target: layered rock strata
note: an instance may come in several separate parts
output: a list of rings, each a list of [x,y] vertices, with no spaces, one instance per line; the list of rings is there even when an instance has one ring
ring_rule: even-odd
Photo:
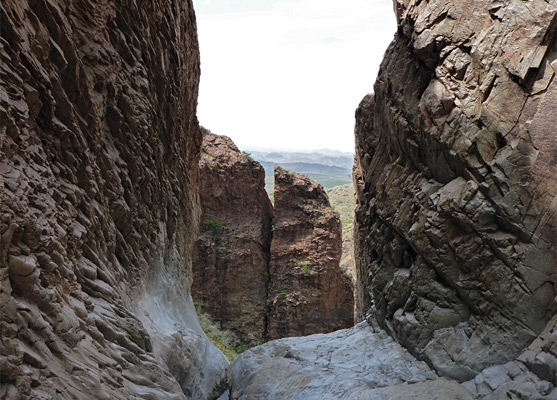
[[[353,326],[353,294],[349,278],[341,274],[339,266],[342,251],[341,226],[338,213],[331,208],[325,191],[318,183],[301,174],[290,172],[275,165],[275,204],[274,230],[271,247],[269,296],[268,339],[274,339],[289,336],[300,336],[316,333],[328,332]]]
[[[191,251],[198,227],[198,163],[201,138],[195,114],[199,79],[199,59],[195,19],[191,1],[175,3],[165,1],[89,2],[5,0],[0,7],[2,67],[0,93],[0,172],[2,176],[0,224],[1,241],[0,266],[1,382],[0,397],[12,399],[105,399],[154,398],[175,399],[216,397],[227,360],[206,339],[197,322],[189,291],[191,279]]]
[[[374,306],[378,323],[420,359],[426,360],[439,374],[462,381],[473,379],[488,367],[511,362],[543,331],[556,311],[555,195],[557,187],[555,120],[557,102],[555,29],[557,4],[553,1],[447,1],[395,0],[399,31],[386,53],[375,86],[375,93],[363,99],[357,112],[355,181],[359,184],[355,239],[358,280],[358,308],[361,317]],[[540,352],[546,355],[544,367],[521,360],[519,365],[552,386],[547,377],[557,372],[554,361],[557,353],[551,346]]]
[[[200,165],[200,196],[202,213],[200,234],[196,242],[193,265],[194,278],[192,288],[193,297],[211,317],[223,327],[233,331],[248,345],[253,345],[264,340],[266,332],[266,307],[272,227],[273,207],[264,188],[265,171],[261,165],[240,151],[228,137],[216,135],[203,129],[203,141]]]

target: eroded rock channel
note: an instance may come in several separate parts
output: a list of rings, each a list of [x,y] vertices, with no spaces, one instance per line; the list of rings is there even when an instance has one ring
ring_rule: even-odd
[[[49,1],[4,0],[0,6],[0,177],[0,399],[217,399],[228,389],[231,399],[551,399],[557,397],[556,236],[556,134],[557,96],[556,1],[393,0],[398,30],[386,53],[373,92],[363,99],[356,112],[356,156],[354,174],[357,197],[355,231],[357,325],[330,333],[296,337],[345,327],[353,293],[338,273],[340,251],[338,217],[330,208],[323,189],[302,176],[278,168],[274,208],[261,188],[261,168],[225,138],[205,133],[206,145],[195,115],[200,70],[195,17],[191,1]],[[215,317],[251,345],[270,340],[246,351],[230,364],[200,328],[190,291]],[[207,266],[192,273],[193,258]]]

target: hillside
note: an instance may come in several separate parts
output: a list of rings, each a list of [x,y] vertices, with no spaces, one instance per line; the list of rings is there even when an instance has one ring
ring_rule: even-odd
[[[342,226],[342,254],[340,266],[342,272],[348,276],[355,285],[356,279],[353,256],[353,238],[354,216],[355,203],[354,192],[354,185],[351,183],[337,186],[327,190],[327,194],[331,205],[340,215]]]

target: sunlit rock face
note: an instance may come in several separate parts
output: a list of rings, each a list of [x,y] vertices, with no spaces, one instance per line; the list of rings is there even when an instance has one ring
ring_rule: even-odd
[[[352,287],[348,278],[341,273],[339,265],[342,252],[341,225],[338,213],[331,208],[326,192],[318,183],[303,175],[275,166],[275,210],[273,238],[271,246],[269,298],[268,339],[274,339],[289,336],[301,336],[315,333],[328,332],[353,326],[353,298]]]
[[[557,112],[555,29],[556,2],[552,1],[424,1],[396,0],[398,32],[385,55],[372,95],[366,96],[357,111],[355,180],[358,184],[355,241],[358,276],[358,309],[360,318],[373,307],[378,323],[416,356],[428,362],[440,375],[462,381],[473,379],[486,368],[512,361],[544,330],[552,329],[554,322],[547,324],[556,311],[555,198],[557,183],[555,116]],[[551,371],[555,377],[555,350],[548,351],[555,337],[545,351],[545,368],[530,362],[519,362],[537,379],[547,380]],[[540,399],[547,395],[548,388],[535,389]],[[512,390],[513,374],[507,371],[510,384],[504,390]]]
[[[194,279],[192,287],[193,297],[210,316],[224,328],[231,330],[248,345],[254,345],[264,340],[266,331],[266,306],[272,226],[273,207],[265,190],[265,171],[260,164],[238,150],[230,138],[214,134],[203,129],[203,141],[200,165],[200,196],[202,213],[200,234],[196,242],[193,266]]]
[[[195,245],[193,298],[210,317],[222,327],[232,331],[249,346],[277,338],[326,332],[353,326],[353,296],[351,282],[341,273],[339,265],[342,250],[341,227],[338,213],[331,208],[325,191],[318,183],[303,175],[275,167],[275,208],[270,202],[264,187],[264,170],[260,164],[241,152],[228,137],[216,135],[203,129],[203,142],[200,166],[201,230]]]
[[[192,2],[142,1],[117,2],[5,0],[1,7],[1,31],[2,83],[0,91],[0,159],[1,187],[0,319],[2,335],[0,397],[12,399],[123,399],[138,398],[183,399],[216,397],[227,360],[205,338],[198,325],[189,291],[191,276],[191,249],[196,236],[199,215],[198,196],[198,165],[201,137],[195,114],[199,77],[199,56]]]

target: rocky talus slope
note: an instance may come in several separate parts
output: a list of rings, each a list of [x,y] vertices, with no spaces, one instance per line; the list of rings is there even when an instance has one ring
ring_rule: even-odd
[[[199,59],[195,19],[191,1],[174,2],[160,1],[46,1],[6,0],[1,3],[0,170],[1,175],[0,202],[0,330],[0,397],[4,399],[154,399],[208,398],[222,379],[227,361],[206,339],[198,324],[188,288],[191,281],[191,251],[196,235],[199,215],[198,194],[198,165],[201,137],[195,114],[199,79]]]
[[[504,384],[504,394],[533,398],[544,398],[556,383],[555,313],[556,309],[556,228],[555,207],[557,183],[556,144],[557,87],[555,80],[557,53],[555,41],[557,1],[446,1],[396,0],[395,5],[399,31],[385,55],[372,95],[366,96],[358,108],[356,132],[358,200],[355,241],[358,278],[358,307],[361,317],[373,307],[378,323],[417,357],[426,361],[441,375],[460,381],[487,379],[489,367],[511,363],[513,368],[497,367],[498,380],[490,382],[484,394]],[[527,370],[533,387],[520,383]],[[534,349],[521,353],[534,340],[541,341]],[[546,340],[536,339],[545,328]]]
[[[192,296],[207,313],[224,328],[232,330],[249,346],[265,340],[267,288],[269,278],[269,264],[272,228],[273,207],[264,188],[265,173],[261,165],[240,152],[231,139],[203,130],[203,140],[200,164],[200,199],[202,212],[200,234],[196,242],[193,263],[193,274]]]
[[[261,165],[246,154],[242,154],[228,137],[216,135],[204,130],[200,170],[200,193],[202,213],[202,227],[196,243],[193,263],[194,279],[192,288],[193,298],[211,318],[223,328],[231,330],[249,346],[268,340],[289,336],[297,336],[328,332],[353,326],[353,296],[350,282],[339,269],[342,241],[339,215],[330,206],[326,193],[319,184],[303,175],[287,171],[279,167],[275,168],[275,208],[270,202],[264,187],[264,171]]]
[[[275,339],[288,336],[301,336],[316,333],[328,332],[353,326],[353,300],[352,287],[348,278],[341,273],[339,266],[342,248],[341,229],[339,214],[330,207],[327,195],[321,185],[301,174],[290,172],[275,165],[275,175],[274,204],[275,210],[273,238],[271,246],[270,279],[268,303],[269,308],[268,339]]]

